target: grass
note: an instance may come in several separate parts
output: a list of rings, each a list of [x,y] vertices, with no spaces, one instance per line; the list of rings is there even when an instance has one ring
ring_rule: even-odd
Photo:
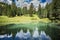
[[[18,16],[10,18],[6,16],[0,16],[0,25],[1,25],[5,24],[3,25],[8,24],[15,23],[13,24],[17,23],[16,24],[22,23],[26,23],[35,22],[39,22],[39,21],[47,23],[51,21],[47,18],[39,19],[40,18],[36,15],[32,16],[34,17],[24,16]]]

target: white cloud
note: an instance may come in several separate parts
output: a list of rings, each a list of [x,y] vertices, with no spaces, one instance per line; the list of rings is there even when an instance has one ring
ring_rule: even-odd
[[[24,0],[19,0],[17,1],[16,2],[16,6],[18,7],[22,7],[24,2]]]
[[[12,0],[7,0],[8,5],[11,5],[12,4]]]
[[[13,4],[12,3],[12,0],[0,0],[0,2],[3,2],[8,4],[9,5]]]
[[[16,2],[16,6],[18,7],[22,7],[26,5],[28,9],[31,3],[33,3],[34,7],[37,9],[39,5],[40,4],[42,8],[45,8],[46,4],[47,4],[48,0],[44,3],[39,3],[41,2],[37,0],[33,0],[29,3],[23,1],[27,1],[25,0],[19,0],[17,1]],[[51,2],[50,0],[49,3]]]
[[[51,0],[46,0],[47,3],[51,3],[53,1]]]
[[[39,6],[40,2],[38,0],[34,0],[30,2],[30,4],[33,3],[34,7],[37,8]]]
[[[37,12],[38,8],[38,7],[40,3],[38,0],[33,0],[29,3],[31,4],[32,2],[34,6],[34,9],[35,7]]]
[[[40,1],[36,0],[34,0],[30,2],[30,4],[33,3],[34,7],[34,9],[35,7],[37,12],[39,4],[41,5],[41,8],[45,8],[45,7],[47,3],[48,2],[40,3]]]
[[[47,2],[49,2],[50,4],[51,0],[46,0],[46,2],[45,3],[39,3],[41,2],[37,0],[33,0],[29,3],[25,2],[27,0],[17,0],[19,1],[15,0],[16,6],[18,7],[22,7],[26,5],[28,9],[31,3],[33,3],[34,7],[37,9],[39,5],[40,4],[41,4],[41,7],[45,8]],[[12,0],[7,0],[6,3],[8,3],[10,6],[12,4]],[[6,0],[0,0],[0,3],[2,1],[3,2]]]
[[[45,8],[47,3],[47,2],[43,3],[40,3],[41,7],[41,8]]]
[[[28,4],[29,3],[25,2],[24,1],[23,6],[28,6]]]
[[[0,0],[0,2],[3,2],[5,0]]]

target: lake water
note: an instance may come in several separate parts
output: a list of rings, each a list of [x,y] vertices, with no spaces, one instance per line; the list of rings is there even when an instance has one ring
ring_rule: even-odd
[[[59,40],[60,38],[60,26],[58,24],[52,23],[44,23],[40,22],[38,23],[34,23],[20,24],[11,24],[0,26],[0,40],[52,40],[50,39],[55,40]],[[37,27],[37,28],[36,29],[36,27]],[[10,35],[9,36],[9,34],[10,34]]]
[[[32,35],[29,30],[28,28],[26,34],[25,31],[24,33],[22,29],[18,32],[16,34],[14,38],[11,33],[9,36],[8,34],[0,35],[0,40],[51,40],[50,36],[48,35],[46,35],[45,31],[40,31],[39,33],[38,28],[37,28],[33,31]]]

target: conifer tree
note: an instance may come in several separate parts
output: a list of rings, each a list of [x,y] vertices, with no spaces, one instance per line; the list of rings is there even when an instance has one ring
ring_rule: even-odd
[[[23,14],[26,15],[27,13],[27,7],[25,7],[27,6],[23,7]]]
[[[40,19],[42,15],[41,14],[41,5],[39,3],[38,12],[38,16]]]
[[[29,13],[30,17],[34,16],[33,15],[33,13],[34,7],[32,2],[30,6]]]
[[[19,7],[15,10],[17,10],[17,16],[21,16],[22,12],[21,13],[21,8]]]
[[[53,3],[53,11],[52,16],[54,21],[56,22],[56,20],[60,20],[60,0],[54,0]]]
[[[0,16],[2,16],[2,5],[0,3]]]
[[[16,11],[17,8],[14,2],[11,6],[11,14],[10,15],[11,17],[15,17],[17,12],[16,13],[17,9]]]

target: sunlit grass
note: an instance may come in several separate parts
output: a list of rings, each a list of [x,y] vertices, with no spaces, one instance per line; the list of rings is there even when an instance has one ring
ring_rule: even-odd
[[[4,16],[0,16],[0,25],[4,24],[17,23],[26,23],[35,22],[39,22],[39,21],[47,23],[51,21],[47,18],[39,19],[40,18],[36,15],[32,16],[34,17],[25,16],[21,16],[11,17]]]

